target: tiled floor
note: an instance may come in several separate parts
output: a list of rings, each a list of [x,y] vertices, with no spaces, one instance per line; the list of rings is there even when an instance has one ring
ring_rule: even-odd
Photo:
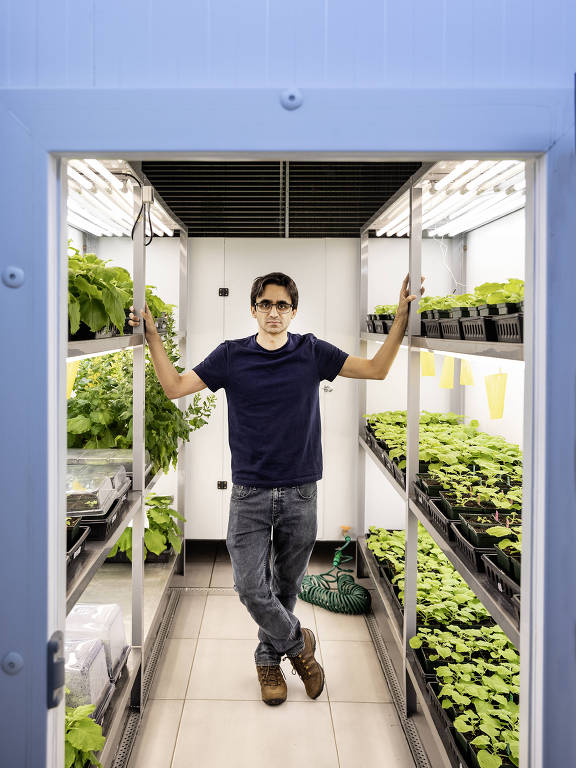
[[[178,586],[221,587],[221,593],[183,592],[161,662],[160,661],[129,768],[188,768],[194,764],[206,768],[270,768],[299,768],[309,765],[319,768],[355,768],[374,766],[381,768],[410,768],[414,766],[363,617],[334,614],[299,600],[296,612],[302,624],[314,630],[318,641],[317,655],[326,672],[326,687],[317,701],[307,699],[301,679],[292,674],[289,662],[282,663],[288,686],[288,701],[277,708],[262,704],[253,659],[256,637],[256,626],[233,590],[232,573],[225,546],[195,551]],[[319,572],[330,567],[328,555],[313,555],[309,572]]]

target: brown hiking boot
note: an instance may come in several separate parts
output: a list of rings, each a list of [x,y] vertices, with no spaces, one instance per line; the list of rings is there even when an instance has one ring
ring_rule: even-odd
[[[257,665],[256,667],[261,688],[262,700],[265,704],[272,706],[278,705],[284,702],[287,697],[287,688],[284,675],[279,665],[261,666]]]
[[[310,629],[304,628],[302,630],[304,638],[304,648],[299,654],[293,657],[288,657],[295,671],[300,677],[304,683],[307,694],[310,698],[315,699],[322,693],[325,678],[323,669],[314,658],[314,653],[316,645],[314,634]]]

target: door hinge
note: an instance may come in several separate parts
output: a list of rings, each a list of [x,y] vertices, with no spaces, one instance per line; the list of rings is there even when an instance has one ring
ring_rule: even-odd
[[[217,488],[220,489],[227,489],[228,486],[227,481],[217,481]]]
[[[50,709],[58,706],[62,700],[65,681],[65,667],[64,650],[63,646],[64,642],[64,636],[62,631],[57,631],[53,633],[47,645],[47,707]]]
[[[229,296],[229,289],[227,288],[219,288],[218,296],[225,297]]]

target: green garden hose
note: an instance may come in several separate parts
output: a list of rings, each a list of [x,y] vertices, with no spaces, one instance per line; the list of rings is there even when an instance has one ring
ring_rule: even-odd
[[[350,574],[352,568],[341,568],[340,563],[345,563],[352,560],[352,556],[343,556],[343,551],[350,542],[350,537],[346,536],[344,545],[336,549],[333,561],[333,567],[330,571],[317,575],[306,575],[303,579],[299,598],[307,602],[324,608],[333,612],[349,614],[363,614],[369,611],[371,603],[370,591],[355,583],[353,578]]]

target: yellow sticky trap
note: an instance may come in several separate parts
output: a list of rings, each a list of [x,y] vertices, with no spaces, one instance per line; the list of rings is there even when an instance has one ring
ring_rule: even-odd
[[[460,375],[460,385],[466,386],[469,385],[474,385],[474,379],[472,371],[470,364],[467,360],[461,360]]]
[[[451,389],[454,387],[454,358],[447,356],[444,360],[441,373],[440,382],[440,388],[444,388]]]
[[[421,350],[420,354],[421,376],[424,377],[435,377],[435,364],[434,355],[432,352],[425,350]]]
[[[499,373],[491,375],[485,377],[485,383],[487,395],[490,414],[490,419],[498,419],[502,418],[503,414],[507,380],[508,373]]]
[[[73,390],[75,381],[80,364],[81,361],[72,361],[67,363],[67,399],[69,399]]]

